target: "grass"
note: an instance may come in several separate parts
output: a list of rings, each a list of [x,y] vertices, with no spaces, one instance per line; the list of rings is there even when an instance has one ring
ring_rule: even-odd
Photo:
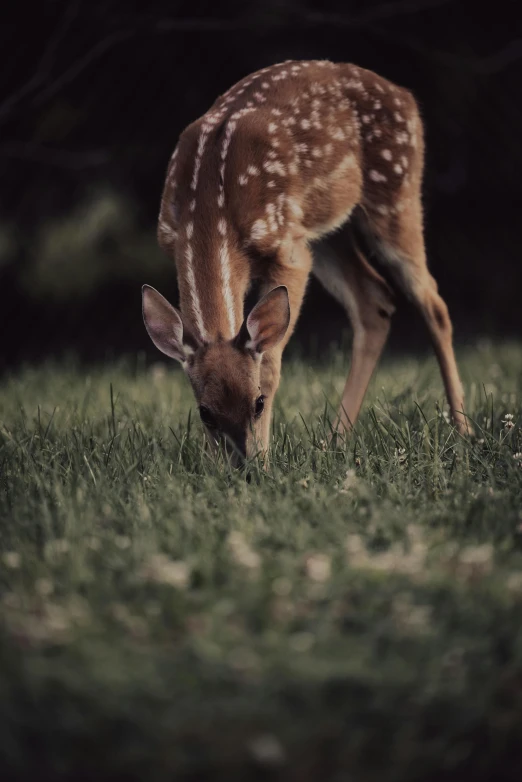
[[[353,439],[345,450],[330,450],[324,445],[325,418],[343,386],[345,367],[338,356],[320,366],[288,362],[277,403],[272,460],[266,473],[252,465],[252,482],[206,455],[187,383],[178,371],[110,366],[87,372],[70,363],[23,369],[0,386],[0,779],[295,780],[516,780],[522,769],[522,346],[481,344],[459,355],[470,411],[477,430],[475,441],[463,441],[445,419],[440,379],[433,360],[400,360],[381,366]]]

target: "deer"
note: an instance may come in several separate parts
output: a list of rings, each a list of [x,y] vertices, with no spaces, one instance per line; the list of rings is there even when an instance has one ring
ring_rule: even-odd
[[[432,340],[455,427],[463,436],[471,432],[464,409],[464,396],[454,353],[451,318],[428,267],[423,232],[422,184],[424,159],[423,123],[413,93],[356,64],[322,61],[289,61],[264,68],[239,81],[216,100],[209,110],[181,133],[167,170],[158,223],[158,245],[175,260],[180,302],[178,311],[151,285],[142,287],[142,311],[146,330],[158,350],[181,363],[192,387],[208,442],[215,448],[223,447],[237,465],[257,454],[268,454],[273,400],[280,382],[282,355],[296,324],[311,273],[344,308],[353,330],[351,365],[331,433],[347,437],[355,426],[367,388],[387,340],[399,290],[421,314]],[[350,230],[335,253],[313,256],[312,243],[324,238],[337,239]],[[258,301],[245,313],[245,303],[254,284],[258,294]],[[378,269],[370,259],[374,253],[379,261]]]

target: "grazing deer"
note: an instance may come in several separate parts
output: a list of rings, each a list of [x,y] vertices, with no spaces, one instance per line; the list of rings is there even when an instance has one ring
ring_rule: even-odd
[[[143,316],[149,336],[160,350],[181,362],[195,392],[201,418],[211,443],[228,443],[228,448],[246,457],[268,447],[272,404],[279,383],[282,353],[298,318],[310,271],[344,307],[353,327],[353,356],[335,428],[344,433],[355,423],[369,382],[387,338],[394,307],[392,289],[353,241],[345,246],[341,255],[312,258],[310,243],[341,228],[351,217],[388,270],[392,285],[403,291],[422,313],[433,342],[455,424],[461,433],[468,431],[463,408],[463,393],[452,346],[452,327],[448,310],[427,267],[423,235],[421,188],[423,165],[423,130],[415,100],[410,93],[370,71],[352,65],[318,61],[290,61],[260,70],[244,79],[218,98],[210,110],[183,131],[169,165],[161,205],[158,232],[160,246],[175,258],[181,302],[179,313],[154,288],[143,286]],[[244,318],[244,299],[253,281],[260,283],[262,298]]]

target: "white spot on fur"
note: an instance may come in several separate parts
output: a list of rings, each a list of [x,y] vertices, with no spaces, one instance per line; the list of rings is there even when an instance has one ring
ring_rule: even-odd
[[[393,168],[394,172],[399,175],[403,173],[403,169],[402,168],[399,164],[395,164]]]
[[[348,170],[353,168],[357,168],[358,164],[356,158],[351,152],[344,156],[338,165],[335,169],[332,175],[335,178],[343,177]]]
[[[271,134],[277,131],[277,124],[272,122],[268,124],[268,132]]]
[[[385,176],[373,168],[371,171],[370,169],[369,175],[370,179],[375,182],[386,182],[387,180],[386,176]]]
[[[292,198],[288,198],[287,200],[289,208],[291,212],[296,218],[301,219],[303,216],[303,211],[296,199]]]
[[[191,188],[194,192],[196,190],[199,176],[199,172],[201,164],[201,155],[198,154],[195,160],[193,176],[191,183]]]
[[[266,205],[267,218],[267,222],[269,230],[273,233],[277,231],[276,207],[272,202]]]
[[[392,159],[392,154],[390,150],[389,149],[385,149],[381,151],[381,154],[384,159],[388,161],[391,161]]]
[[[240,175],[238,178],[238,181],[239,185],[244,186],[246,185],[248,181],[248,177],[244,175]]]
[[[310,127],[310,121],[306,119],[302,119],[300,124],[303,129],[309,129]]]
[[[269,173],[273,173],[278,174],[281,176],[286,176],[286,171],[284,167],[280,161],[275,160],[264,161],[263,166],[264,170]]]
[[[172,241],[176,239],[178,235],[176,231],[168,224],[160,219],[159,224],[159,229],[162,236],[164,240],[168,241]]]
[[[230,259],[226,237],[219,248],[219,258],[221,266],[221,274],[223,286],[224,301],[226,306],[230,332],[229,337],[236,335],[236,327],[234,303],[231,284]],[[218,229],[223,236],[226,232],[226,224],[224,220],[219,220]],[[224,231],[220,227],[222,223],[224,227]]]
[[[251,165],[249,165],[247,169],[247,173],[251,176],[258,176],[260,173],[259,169],[255,166]]]
[[[226,234],[227,227],[225,219],[221,218],[218,222],[218,231],[220,235],[225,236]]]
[[[192,239],[191,238],[193,234],[194,227],[194,223],[191,221],[187,223],[186,228],[186,235],[188,239]]]
[[[263,238],[267,235],[268,231],[266,222],[262,219],[258,219],[253,223],[251,231],[251,237],[254,241],[259,240]]]
[[[203,320],[200,302],[197,290],[193,266],[193,253],[191,245],[187,244],[185,252],[186,268],[186,274],[192,308],[194,316],[196,328],[201,338],[206,341],[208,339]]]

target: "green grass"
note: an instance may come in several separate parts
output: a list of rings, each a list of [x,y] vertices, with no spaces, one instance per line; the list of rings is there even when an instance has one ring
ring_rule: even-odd
[[[87,372],[69,364],[26,368],[0,386],[0,779],[295,780],[520,780],[522,760],[522,458],[522,348],[517,344],[489,347],[483,343],[459,356],[477,439],[465,442],[446,421],[440,378],[433,359],[396,361],[380,366],[353,439],[345,450],[329,450],[324,443],[328,402],[337,403],[346,371],[340,358],[316,367],[289,361],[276,406],[273,453],[266,473],[253,463],[251,483],[206,454],[188,385],[181,373],[113,366]]]

